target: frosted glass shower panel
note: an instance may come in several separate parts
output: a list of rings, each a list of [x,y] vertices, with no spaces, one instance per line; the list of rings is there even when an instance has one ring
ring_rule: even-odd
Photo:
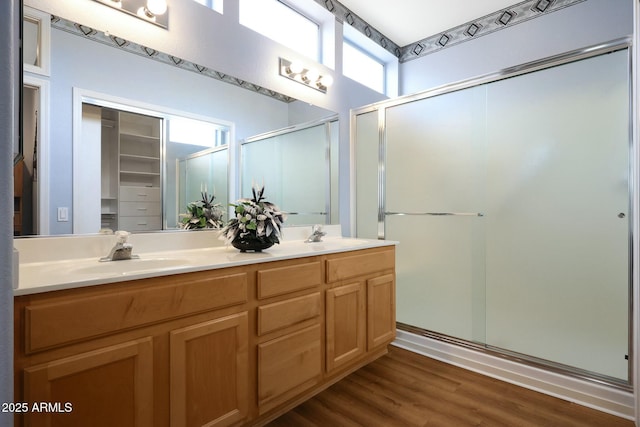
[[[423,329],[479,343],[485,343],[484,239],[483,219],[479,217],[386,216],[385,233],[401,243],[396,247],[397,321]]]
[[[182,213],[186,212],[186,207],[188,203],[202,199],[201,192],[206,188],[208,195],[215,195],[215,199],[214,203],[220,203],[225,211],[228,204],[228,191],[227,187],[228,175],[228,148],[221,149],[206,150],[178,160],[178,169],[177,173],[179,182],[178,195],[179,208]]]
[[[405,212],[480,212],[482,207],[484,162],[486,151],[484,114],[485,104],[485,87],[475,87],[439,96],[435,96],[388,108],[386,112],[386,210]]]
[[[265,185],[267,198],[288,214],[286,224],[291,225],[326,223],[330,212],[328,208],[331,182],[330,154],[330,142],[328,124],[323,124],[246,143],[242,146],[241,159],[241,191],[243,197],[250,197],[252,182]]]
[[[628,379],[628,347],[629,183],[629,91],[627,50],[563,65],[491,84],[488,88],[487,119],[489,145],[487,174],[486,259],[487,291],[487,345],[530,355],[624,380]]]
[[[397,318],[399,322],[463,339],[484,342],[484,296],[483,185],[486,151],[484,119],[484,87],[476,87],[440,96],[435,96],[388,108],[386,112],[385,227],[385,238],[398,241]]]
[[[378,238],[378,178],[379,154],[378,110],[355,116],[355,140],[356,162],[355,172],[356,192],[356,233],[357,237],[374,239]]]

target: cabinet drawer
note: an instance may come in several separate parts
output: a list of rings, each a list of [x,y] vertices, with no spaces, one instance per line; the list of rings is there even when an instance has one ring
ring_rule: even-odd
[[[151,217],[133,216],[122,216],[118,218],[119,228],[128,231],[147,231],[158,230],[162,229],[162,221],[160,216]]]
[[[382,251],[370,252],[357,255],[343,256],[326,260],[326,264],[327,282],[334,282],[389,269],[393,269],[395,264],[395,251],[392,249]]]
[[[319,382],[321,375],[321,327],[316,325],[274,340],[258,345],[258,397],[261,414],[281,402],[303,391]]]
[[[130,328],[196,313],[245,303],[248,297],[246,273],[229,274],[210,277],[205,273],[194,273],[191,275],[162,277],[144,280],[150,286],[108,294],[92,292],[62,301],[33,305],[25,308],[26,353],[28,353],[74,341],[111,333]]]
[[[321,303],[320,292],[275,303],[266,305],[258,308],[258,335],[263,335],[267,333],[293,325],[319,316],[321,311]]]
[[[289,293],[319,285],[322,281],[321,268],[320,262],[312,262],[303,264],[269,269],[259,270],[257,274],[258,282],[258,298],[263,299],[278,295]]]
[[[122,216],[161,216],[161,206],[159,202],[119,202],[119,214]]]
[[[121,201],[137,201],[156,202],[160,202],[161,195],[159,187],[128,186],[120,186],[120,192],[119,197]]]

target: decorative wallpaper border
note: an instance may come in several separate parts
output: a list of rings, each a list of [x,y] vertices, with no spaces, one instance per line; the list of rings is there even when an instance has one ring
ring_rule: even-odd
[[[401,48],[400,62],[406,62],[455,45],[492,33],[570,6],[580,3],[586,0],[527,0],[496,12],[458,26]]]
[[[346,22],[379,45],[397,57],[401,57],[401,47],[370,25],[356,14],[336,0],[314,0],[319,4],[324,7],[335,16],[339,22]]]
[[[314,0],[335,15],[337,20],[348,23],[372,40],[396,56],[400,63],[406,62],[455,45],[498,31],[541,16],[585,1],[586,0],[526,0],[509,7],[490,14],[405,46],[401,48],[336,0]]]
[[[295,101],[296,99],[280,93],[260,86],[255,84],[215,70],[168,54],[124,39],[116,36],[99,31],[87,26],[73,22],[57,16],[51,15],[51,27],[79,36],[153,60],[188,71],[215,79],[248,90],[270,97],[283,102],[288,103]]]

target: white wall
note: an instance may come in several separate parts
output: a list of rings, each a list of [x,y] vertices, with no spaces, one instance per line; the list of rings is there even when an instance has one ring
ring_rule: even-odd
[[[0,2],[0,72],[0,101],[0,170],[0,279],[0,338],[0,402],[13,402],[13,305],[12,274],[18,273],[12,271],[13,189],[13,144],[17,135],[17,110],[19,79],[18,52],[19,0]],[[13,413],[0,412],[0,425],[13,425]]]
[[[586,0],[586,1],[484,36],[401,64],[400,69],[400,91],[402,95],[415,93],[446,84],[500,71],[504,69],[536,60],[623,37],[631,36],[633,32],[633,0]]]

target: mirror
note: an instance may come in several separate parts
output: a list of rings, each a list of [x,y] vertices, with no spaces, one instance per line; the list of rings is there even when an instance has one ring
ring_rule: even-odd
[[[338,127],[337,116],[322,120],[298,125],[245,139],[241,144],[240,167],[241,193],[243,197],[250,197],[253,183],[269,183],[265,193],[267,199],[278,206],[282,211],[287,213],[287,225],[331,224],[338,215],[337,209]]]
[[[220,182],[222,174],[211,170],[211,188],[215,187],[216,195],[232,201],[240,197],[238,156],[235,148],[238,141],[276,130],[329,117],[336,113],[293,100],[285,95],[257,87],[211,70],[199,70],[179,59],[143,47],[56,17],[52,20],[51,41],[51,60],[50,105],[41,107],[42,113],[49,112],[48,121],[52,124],[48,145],[40,151],[49,153],[48,183],[40,182],[43,191],[48,191],[48,205],[34,209],[34,223],[47,223],[43,233],[34,228],[34,234],[96,233],[101,226],[79,227],[78,222],[89,213],[78,195],[87,179],[84,174],[101,168],[100,159],[86,157],[79,138],[82,130],[82,104],[94,103],[89,99],[120,100],[121,106],[114,109],[143,111],[156,111],[155,115],[162,118],[165,130],[171,130],[171,118],[196,118],[206,122],[227,125],[228,150],[223,154],[227,161],[227,186]],[[161,229],[176,228],[179,214],[186,211],[186,204],[199,193],[202,170],[193,166],[213,156],[208,147],[192,144],[191,149],[185,151],[185,147],[166,145],[161,173],[164,185],[162,189],[163,219]],[[192,174],[188,176],[181,166],[188,165]],[[331,223],[337,223],[338,215],[330,215]],[[217,153],[215,163],[219,164],[221,153]],[[337,186],[337,167],[334,176]],[[85,188],[86,195],[93,190]],[[102,202],[96,206],[102,211]],[[183,182],[178,180],[184,174]]]
[[[216,201],[223,206],[227,206],[228,166],[228,146],[232,125],[194,116],[186,117],[152,106],[136,107],[133,101],[117,100],[107,95],[88,94],[76,90],[76,97],[82,100],[81,136],[76,139],[75,157],[84,160],[74,166],[74,173],[83,179],[74,185],[74,210],[83,211],[73,219],[75,233],[110,232],[120,229],[137,232],[180,228],[180,216],[185,213],[188,203],[200,200],[202,187],[209,188],[209,196],[215,193]],[[211,159],[206,169],[203,164],[196,168],[197,159]],[[180,164],[191,166],[181,170]]]

